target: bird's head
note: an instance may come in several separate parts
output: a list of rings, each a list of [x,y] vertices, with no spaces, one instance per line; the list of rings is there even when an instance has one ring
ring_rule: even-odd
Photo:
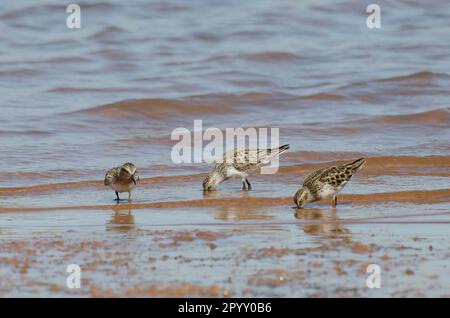
[[[224,180],[224,176],[220,173],[216,171],[213,171],[207,175],[203,182],[203,190],[206,191],[212,191],[216,190],[218,184],[219,184]]]
[[[303,208],[305,204],[313,201],[313,197],[310,192],[308,188],[303,186],[302,188],[301,188],[295,193],[294,198],[294,202],[297,206],[299,208]]]
[[[139,175],[137,169],[134,164],[130,163],[126,163],[121,167],[130,175],[130,179],[136,186],[136,182],[140,180]]]

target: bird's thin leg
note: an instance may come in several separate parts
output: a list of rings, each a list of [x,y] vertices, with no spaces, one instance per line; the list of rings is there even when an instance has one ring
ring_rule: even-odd
[[[115,191],[116,196],[116,200],[119,201],[120,201],[119,195],[117,191]]]
[[[243,184],[242,190],[246,190],[247,188],[246,187],[246,183],[244,179],[242,180]]]
[[[128,202],[129,201],[130,203],[131,199],[131,192],[129,192]]]
[[[334,195],[332,199],[332,207],[336,207],[337,205],[337,195]]]
[[[250,190],[251,190],[251,185],[247,178],[246,177],[245,181],[247,184],[247,189]]]

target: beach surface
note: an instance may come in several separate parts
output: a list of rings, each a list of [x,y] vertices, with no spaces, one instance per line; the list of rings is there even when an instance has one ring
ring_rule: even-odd
[[[115,1],[81,1],[82,29],[67,29],[65,6],[55,1],[26,1],[3,3],[0,16],[0,97],[0,297],[428,297],[450,297],[450,39],[450,7],[436,0],[422,6],[413,1],[381,1],[382,29],[367,29],[365,6],[351,1],[229,1],[222,3],[207,1],[135,1],[131,5]],[[218,191],[206,194],[202,190],[202,181],[213,166],[203,163],[181,164],[173,163],[171,133],[180,126],[192,131],[196,120],[202,120],[204,128],[279,128],[281,144],[290,144],[290,151],[281,156],[279,172],[269,175],[251,174],[252,191],[242,191],[238,178],[221,184]],[[361,157],[368,158],[364,167],[354,176],[339,196],[337,209],[332,209],[329,201],[314,202],[302,210],[295,209],[292,197],[308,172],[331,165],[349,162]],[[116,203],[114,192],[102,185],[106,170],[130,161],[137,165],[141,179],[133,193],[133,201]],[[66,267],[72,263],[81,266],[81,289],[68,289]],[[381,288],[367,288],[368,267],[371,263],[381,267]]]

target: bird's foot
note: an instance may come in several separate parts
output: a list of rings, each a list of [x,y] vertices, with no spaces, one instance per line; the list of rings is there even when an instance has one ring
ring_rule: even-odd
[[[336,208],[337,204],[337,196],[333,196],[331,204],[333,208]]]

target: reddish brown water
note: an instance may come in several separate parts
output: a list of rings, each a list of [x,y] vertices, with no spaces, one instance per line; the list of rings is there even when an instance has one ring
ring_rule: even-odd
[[[244,1],[211,2],[198,0],[123,4],[119,1],[81,3],[83,28],[76,31],[65,28],[65,7],[57,2],[13,1],[1,5],[0,18],[0,114],[0,240],[0,296],[449,296],[450,148],[450,73],[449,6],[439,1],[428,1],[426,6],[412,1],[382,2],[382,29],[372,31],[366,27],[365,7],[350,1]],[[280,142],[292,145],[290,151],[281,158],[281,169],[276,175],[252,175],[252,192],[242,192],[239,180],[223,183],[218,193],[203,195],[200,184],[210,168],[207,164],[177,165],[171,161],[171,132],[179,126],[192,130],[195,119],[203,119],[203,127],[280,127]],[[337,210],[330,209],[329,202],[313,203],[306,211],[293,210],[292,197],[306,173],[325,166],[352,160],[365,156],[368,162],[343,190]],[[103,188],[102,180],[107,169],[130,160],[138,166],[142,179],[133,195],[133,204],[115,204],[113,191]],[[65,288],[65,266],[77,262],[83,269],[83,288],[76,291]],[[383,270],[383,287],[377,291],[366,288],[366,264],[379,263]]]

